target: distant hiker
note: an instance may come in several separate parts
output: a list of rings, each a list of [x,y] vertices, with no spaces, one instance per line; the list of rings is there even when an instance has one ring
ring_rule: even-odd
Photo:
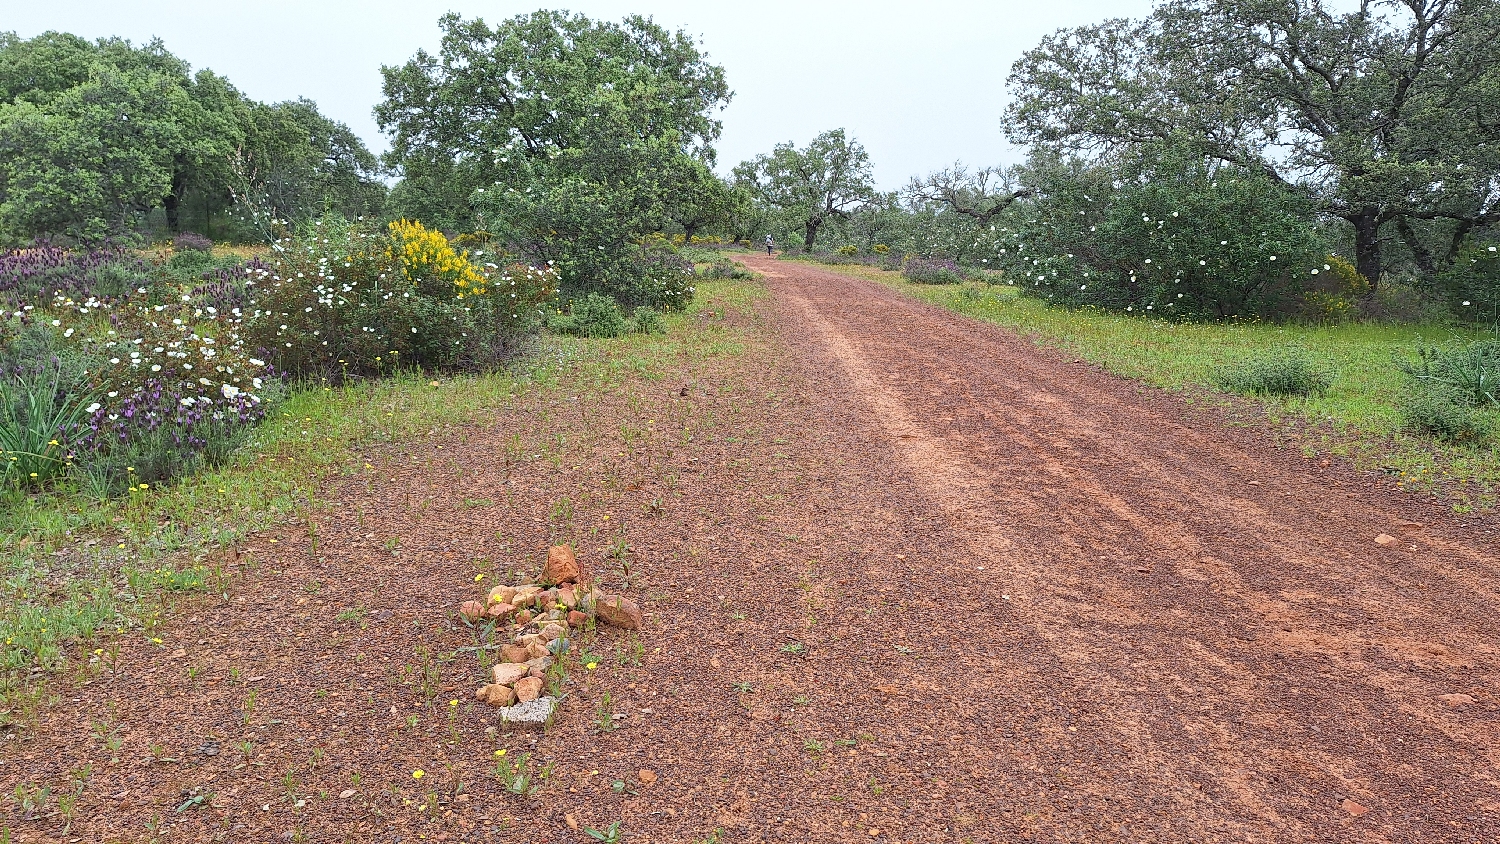
[[[773,238],[771,234],[766,234],[765,243],[767,254],[769,255],[773,253]]]

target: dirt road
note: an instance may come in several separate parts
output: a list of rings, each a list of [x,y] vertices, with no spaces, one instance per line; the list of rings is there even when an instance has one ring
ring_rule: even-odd
[[[799,264],[750,257],[771,291],[752,314],[708,303],[665,372],[593,387],[565,372],[556,388],[519,396],[482,425],[371,450],[332,483],[316,521],[244,543],[229,594],[182,607],[149,636],[122,635],[112,668],[63,685],[35,728],[0,742],[0,792],[31,782],[63,790],[89,765],[71,830],[56,808],[8,808],[17,840],[586,842],[617,820],[631,842],[1500,842],[1500,555],[1492,521],[1464,521],[1338,465],[1325,467],[1160,395],[874,284]],[[482,675],[453,609],[488,582],[536,564],[551,541],[573,541],[600,581],[639,600],[648,620],[638,639],[607,631],[583,643],[596,667],[574,666],[558,722],[543,738],[495,732],[492,712],[468,697]],[[516,793],[495,768],[527,753],[535,794]],[[637,366],[628,350],[612,360],[618,372]]]
[[[1178,405],[1038,350],[1013,336],[902,298],[876,285],[795,264],[751,261],[772,279],[788,340],[805,363],[816,399],[850,460],[845,494],[885,498],[895,522],[868,526],[893,544],[928,530],[926,546],[903,567],[878,553],[851,574],[898,603],[931,606],[899,631],[921,650],[920,661],[890,656],[885,667],[897,686],[932,684],[923,704],[896,705],[887,717],[931,737],[927,761],[993,833],[1030,827],[1044,838],[1158,840],[1495,841],[1500,837],[1500,545],[1485,528],[1444,528],[1441,510],[1415,513],[1412,502],[1338,468],[1327,470],[1257,442],[1256,434],[1186,420]]]

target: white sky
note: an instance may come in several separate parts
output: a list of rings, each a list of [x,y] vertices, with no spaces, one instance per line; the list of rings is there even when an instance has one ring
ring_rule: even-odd
[[[801,145],[825,129],[843,127],[868,147],[881,188],[896,189],[913,176],[962,160],[971,165],[1014,164],[1021,155],[1003,139],[999,120],[1006,100],[1005,82],[1011,63],[1051,30],[1122,16],[1140,17],[1150,11],[1150,0],[990,0],[930,0],[921,3],[764,0],[747,4],[696,0],[576,0],[559,6],[597,18],[615,20],[635,11],[699,37],[713,60],[724,66],[735,98],[722,114],[724,133],[718,145],[721,171],[789,139]],[[187,2],[163,0],[0,0],[0,27],[27,38],[51,29],[92,38],[115,35],[140,43],[161,36],[168,49],[194,66],[212,68],[256,100],[277,101],[305,96],[316,101],[325,114],[350,125],[376,152],[387,148],[370,112],[380,98],[380,65],[404,63],[420,46],[435,52],[438,42],[437,18],[448,10],[494,22],[544,6],[541,0],[523,3],[468,0],[280,0]]]

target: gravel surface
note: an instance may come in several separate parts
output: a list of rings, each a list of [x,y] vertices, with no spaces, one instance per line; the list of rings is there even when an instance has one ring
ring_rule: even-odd
[[[230,600],[183,605],[150,644],[124,641],[118,672],[65,688],[34,730],[0,745],[0,789],[28,779],[60,785],[82,763],[96,766],[70,835],[92,841],[147,840],[158,817],[166,840],[457,841],[580,842],[617,820],[632,842],[1225,841],[1500,842],[1500,699],[1497,542],[1493,519],[1460,518],[1371,477],[1274,448],[1264,433],[1036,348],[1011,334],[910,300],[878,285],[798,264],[751,256],[772,291],[754,314],[709,307],[692,331],[744,345],[741,356],[683,354],[667,378],[630,378],[595,393],[569,387],[519,398],[490,424],[368,454],[372,467],[332,483],[314,551],[304,525],[246,543]],[[495,731],[494,712],[467,699],[483,674],[469,653],[441,661],[474,640],[454,619],[458,602],[476,596],[475,570],[538,569],[548,544],[570,539],[597,580],[639,601],[647,620],[638,636],[605,630],[580,645],[596,668],[575,664],[555,725],[543,736]],[[535,795],[510,794],[495,765],[524,753],[553,767]],[[26,818],[10,807],[18,840],[58,840],[62,817]],[[118,727],[119,751],[94,736],[97,723]],[[205,807],[173,811],[196,790],[215,794]],[[560,435],[567,446],[555,460],[531,457]]]

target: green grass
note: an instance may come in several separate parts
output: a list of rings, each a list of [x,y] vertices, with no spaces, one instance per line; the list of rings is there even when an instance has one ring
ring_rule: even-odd
[[[226,466],[159,489],[137,490],[121,500],[97,501],[65,487],[35,496],[12,492],[0,500],[0,696],[0,723],[23,719],[35,708],[37,670],[47,674],[71,666],[89,669],[89,643],[101,635],[152,634],[176,593],[224,591],[228,576],[213,560],[213,550],[233,545],[249,534],[314,513],[325,504],[320,494],[329,475],[365,472],[364,448],[420,440],[440,429],[493,418],[492,409],[506,407],[539,391],[566,389],[571,393],[609,389],[629,377],[661,378],[669,366],[744,352],[736,333],[716,319],[727,311],[748,312],[765,289],[757,283],[700,281],[696,302],[685,313],[665,316],[666,334],[636,334],[608,341],[546,336],[537,351],[504,372],[454,377],[414,373],[332,389],[316,388],[294,392]],[[109,659],[101,649],[94,654],[94,667]]]
[[[1467,342],[1483,336],[1477,332],[1436,325],[1345,324],[1321,326],[1250,322],[1178,324],[1102,312],[1051,307],[1006,285],[929,286],[909,283],[895,273],[864,266],[825,266],[829,270],[877,281],[917,299],[1017,331],[1040,345],[1053,347],[1122,375],[1168,390],[1216,393],[1220,371],[1258,354],[1291,348],[1303,349],[1309,359],[1334,377],[1326,393],[1303,397],[1256,397],[1280,435],[1296,434],[1304,455],[1331,454],[1352,459],[1363,468],[1386,468],[1402,487],[1448,497],[1459,510],[1494,507],[1500,482],[1500,446],[1477,449],[1447,446],[1404,431],[1396,402],[1408,383],[1396,360],[1413,358],[1417,343]]]

